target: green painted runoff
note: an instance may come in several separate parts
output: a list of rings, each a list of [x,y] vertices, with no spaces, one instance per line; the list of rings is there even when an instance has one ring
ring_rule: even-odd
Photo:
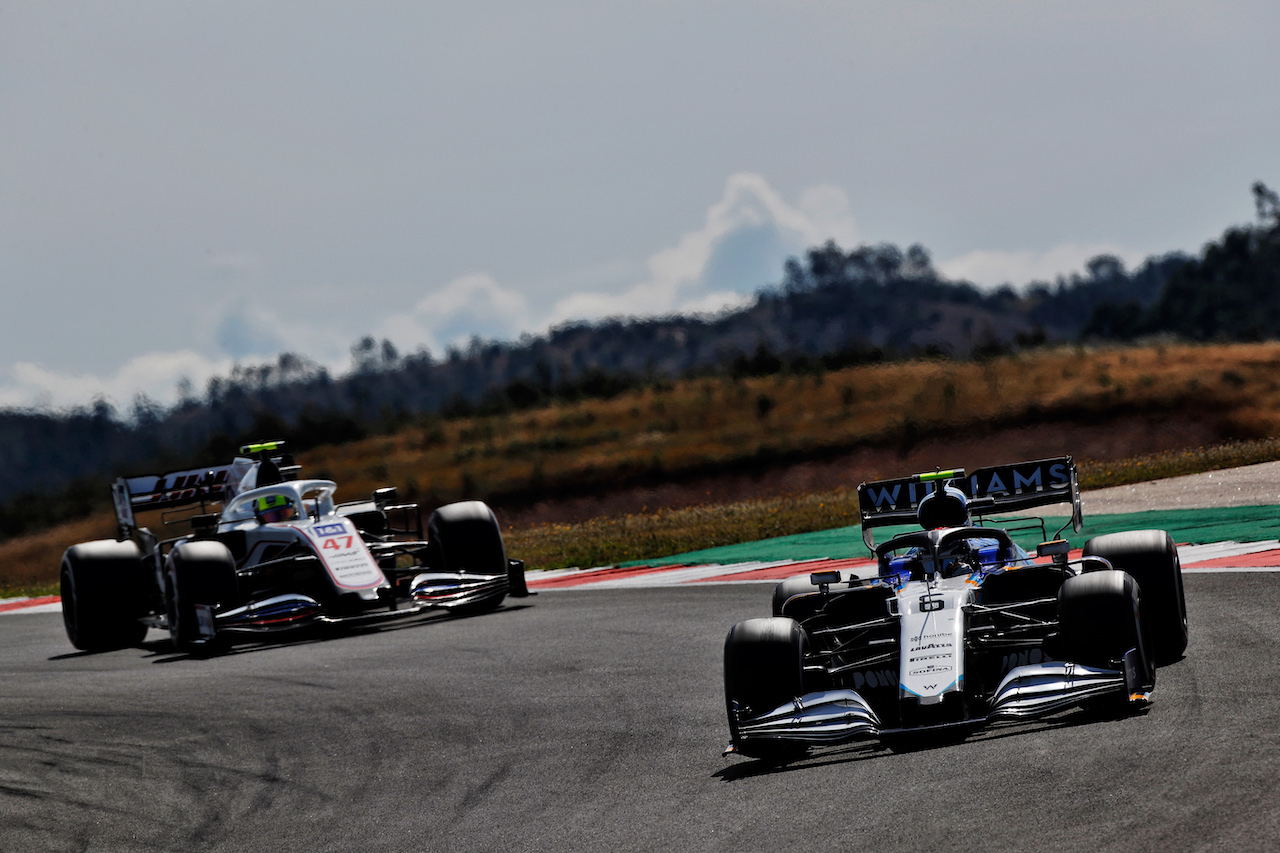
[[[1165,529],[1179,544],[1203,544],[1226,541],[1251,542],[1280,539],[1280,505],[1225,508],[1139,512],[1085,517],[1082,533],[1076,534],[1069,527],[1061,534],[1078,548],[1088,537],[1115,532],[1144,529]],[[695,551],[654,559],[630,562],[623,565],[728,564],[755,561],[838,559],[870,556],[862,541],[861,528],[856,525],[847,527]],[[1013,523],[1001,523],[1021,546],[1031,551],[1041,539],[1039,527],[1019,531]],[[1045,527],[1050,537],[1070,519],[1064,516],[1045,518]],[[881,541],[904,527],[876,529],[876,542]]]

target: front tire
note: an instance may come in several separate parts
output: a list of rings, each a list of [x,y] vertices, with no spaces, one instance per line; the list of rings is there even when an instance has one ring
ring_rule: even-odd
[[[64,625],[69,640],[75,648],[84,651],[105,651],[139,645],[145,637],[148,628],[140,621],[145,607],[144,571],[138,546],[132,541],[99,540],[73,546],[64,553],[60,569],[60,588]]]
[[[739,721],[767,713],[804,694],[803,661],[808,642],[804,631],[794,619],[782,617],[747,619],[733,626],[726,637],[724,652],[724,681],[726,708],[732,742],[739,753],[753,757],[785,759],[804,754],[804,745],[778,741],[742,742],[739,730]]]
[[[1058,596],[1060,651],[1068,660],[1103,668],[1118,668],[1126,652],[1137,649],[1139,675],[1144,684],[1154,685],[1155,668],[1150,639],[1143,617],[1143,602],[1139,586],[1133,577],[1120,570],[1105,570],[1067,578],[1059,589]]]
[[[1164,665],[1177,661],[1183,656],[1188,642],[1188,623],[1180,564],[1176,547],[1168,533],[1161,530],[1141,530],[1098,536],[1087,541],[1083,548],[1083,555],[1105,557],[1115,569],[1125,571],[1136,580],[1141,590],[1144,608],[1153,643],[1153,658],[1157,664]]]
[[[203,606],[213,608],[230,606],[238,602],[235,560],[222,542],[200,541],[179,543],[168,554],[165,573],[167,613],[170,636],[175,648],[180,651],[189,651],[212,640],[201,635],[197,608]]]
[[[464,574],[507,577],[510,584],[510,569],[499,525],[492,510],[482,501],[464,501],[445,505],[435,510],[428,519],[427,533],[430,566],[437,571]],[[493,597],[451,608],[454,613],[467,614],[490,611],[498,607],[506,596],[502,593]]]

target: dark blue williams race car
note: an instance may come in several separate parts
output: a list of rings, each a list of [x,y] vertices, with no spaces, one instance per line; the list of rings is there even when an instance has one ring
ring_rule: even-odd
[[[491,509],[479,500],[449,504],[432,511],[424,533],[419,505],[399,502],[394,488],[378,489],[369,500],[335,504],[334,481],[299,478],[299,468],[283,450],[283,441],[246,446],[230,464],[164,474],[119,478],[112,487],[118,526],[117,539],[81,543],[66,550],[59,573],[66,634],[77,649],[96,651],[140,644],[150,627],[166,630],[178,650],[213,651],[235,636],[271,634],[325,624],[354,624],[409,617],[431,610],[470,615],[496,609],[507,596],[527,596],[523,562],[507,558],[499,526]],[[152,516],[165,528],[177,526],[181,535],[166,538],[139,524],[138,514]]]
[[[774,589],[771,617],[744,620],[730,630],[724,648],[724,682],[730,737],[727,753],[782,761],[802,756],[808,748],[878,737],[897,743],[926,731],[959,735],[984,724],[1029,719],[1085,705],[1120,714],[1142,712],[1151,700],[1157,667],[1180,660],[1187,646],[1187,622],[1179,557],[1170,535],[1157,529],[1094,536],[1074,560],[1060,529],[1050,540],[1043,519],[1009,517],[1035,507],[1067,503],[1076,533],[1082,525],[1076,470],[1070,456],[980,469],[943,471],[860,485],[859,498],[864,542],[876,557],[875,577],[862,578],[833,571],[786,579]],[[874,528],[908,524],[914,528],[876,545]],[[1016,544],[1010,534],[1035,532],[1040,542],[1034,556]]]

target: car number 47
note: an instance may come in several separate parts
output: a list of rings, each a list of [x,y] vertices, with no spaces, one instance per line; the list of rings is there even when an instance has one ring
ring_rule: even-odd
[[[322,545],[322,549],[343,550],[352,547],[354,535],[347,535],[345,536],[338,536],[325,539]],[[341,540],[345,540],[345,544],[340,544]]]

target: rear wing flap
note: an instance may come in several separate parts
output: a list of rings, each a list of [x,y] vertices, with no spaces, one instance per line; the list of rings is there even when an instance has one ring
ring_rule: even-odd
[[[254,463],[251,459],[239,458],[227,465],[171,472],[160,475],[145,475],[119,478],[111,485],[120,536],[125,536],[136,527],[135,511],[165,509],[191,505],[225,501],[234,495],[240,482]]]
[[[1071,523],[1077,534],[1082,528],[1082,514],[1076,468],[1071,456],[1066,456],[980,468],[968,474],[958,469],[954,478],[946,478],[947,472],[863,483],[858,486],[859,509],[864,541],[868,548],[875,550],[871,532],[874,527],[916,523],[919,501],[946,482],[963,492],[970,502],[969,510],[974,516],[1023,511],[1035,507],[1067,503],[1072,507]]]

